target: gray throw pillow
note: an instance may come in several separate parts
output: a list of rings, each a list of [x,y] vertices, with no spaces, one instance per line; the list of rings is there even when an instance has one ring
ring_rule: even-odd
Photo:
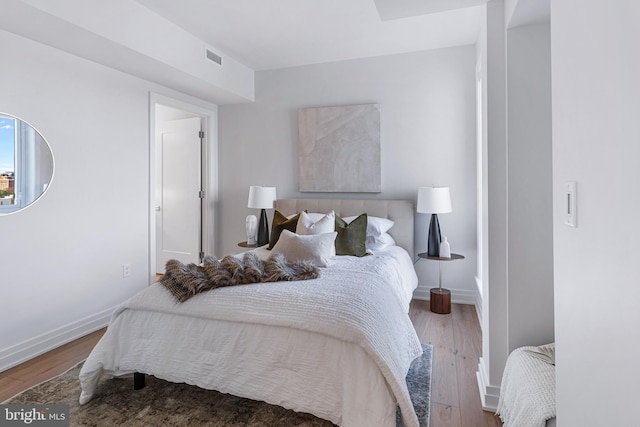
[[[366,241],[367,221],[367,214],[363,213],[348,223],[338,216],[336,216],[335,224],[338,235],[337,235],[335,244],[336,250],[336,255],[349,255],[361,257],[367,254],[365,242]]]

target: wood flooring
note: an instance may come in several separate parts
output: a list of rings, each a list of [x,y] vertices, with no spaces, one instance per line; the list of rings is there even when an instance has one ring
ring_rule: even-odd
[[[0,373],[0,403],[23,391],[43,382],[55,377],[63,373],[80,362],[86,359],[88,355],[107,329],[100,329],[100,330],[71,342],[21,364]]]
[[[481,356],[481,330],[474,306],[470,305],[452,304],[450,314],[443,315],[430,312],[429,301],[413,300],[410,307],[410,316],[421,342],[433,344],[433,367],[432,371],[430,427],[492,427],[502,426],[500,419],[491,412],[482,410],[476,377],[479,357]]]
[[[474,307],[470,305],[452,304],[452,313],[445,315],[432,313],[429,308],[429,301],[414,300],[411,304],[410,316],[422,343],[432,343],[434,350],[431,401],[431,412],[430,427],[493,427],[502,425],[498,417],[489,412],[482,411],[476,380],[476,374],[478,359],[481,354],[481,331]],[[8,370],[0,373],[0,403],[20,392],[60,374],[85,359],[105,331],[102,329],[58,348]]]

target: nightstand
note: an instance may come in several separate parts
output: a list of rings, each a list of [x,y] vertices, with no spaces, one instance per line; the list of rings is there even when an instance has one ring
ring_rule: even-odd
[[[243,241],[236,244],[240,247],[247,248],[256,248],[258,247],[257,244],[253,244],[251,245],[246,242],[248,241]]]
[[[439,288],[430,288],[430,308],[432,312],[439,314],[449,314],[451,311],[451,295],[450,290],[442,288],[442,261],[451,261],[460,260],[465,258],[463,255],[452,253],[450,258],[436,257],[430,256],[425,253],[418,254],[419,258],[436,261],[439,261]]]

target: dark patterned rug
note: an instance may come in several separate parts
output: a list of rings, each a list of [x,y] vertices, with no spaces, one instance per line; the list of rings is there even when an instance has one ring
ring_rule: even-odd
[[[140,390],[133,391],[133,375],[116,378],[102,377],[94,398],[86,405],[80,407],[78,400],[80,389],[78,376],[81,364],[60,376],[32,388],[16,396],[5,403],[35,403],[44,404],[65,403],[70,405],[69,417],[71,426],[133,426],[217,426],[221,427],[242,426],[267,427],[281,426],[330,427],[332,423],[309,414],[299,413],[277,406],[203,389],[190,385],[173,383],[147,376],[146,387]],[[432,358],[432,346],[423,344],[424,354],[413,362],[407,376],[407,381],[412,401],[422,427],[428,427]]]

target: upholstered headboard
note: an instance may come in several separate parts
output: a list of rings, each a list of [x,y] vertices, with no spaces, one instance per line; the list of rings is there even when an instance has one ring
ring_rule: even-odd
[[[274,207],[284,215],[290,215],[305,210],[309,212],[326,213],[332,210],[342,217],[358,215],[365,213],[369,215],[391,219],[395,222],[394,226],[389,230],[389,234],[393,237],[397,244],[407,250],[409,254],[413,259],[414,245],[414,206],[412,201],[406,200],[392,200],[370,199],[363,200],[343,199],[281,199],[275,201]]]

